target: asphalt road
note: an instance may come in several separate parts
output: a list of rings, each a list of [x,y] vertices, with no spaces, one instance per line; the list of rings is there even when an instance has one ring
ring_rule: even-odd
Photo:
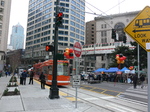
[[[121,93],[126,91],[128,88],[132,86],[132,84],[122,83],[107,82],[106,81],[99,83],[95,83],[89,84],[91,83],[85,83],[83,80],[81,83],[81,87],[87,89],[85,88],[89,89],[93,89],[93,91],[101,92],[106,93],[106,94],[115,96]],[[112,94],[113,93],[115,94]]]
[[[146,103],[148,102],[147,97],[148,96],[147,93],[147,87],[145,86],[144,90],[143,88],[142,90],[140,86],[137,86],[137,89],[133,89],[133,84],[122,83],[106,82],[106,81],[99,83],[95,83],[91,84],[89,83],[85,83],[83,80],[81,83],[81,88],[84,89],[95,92],[102,94],[109,95],[107,96],[112,96],[121,97],[129,99],[136,101],[140,101]]]

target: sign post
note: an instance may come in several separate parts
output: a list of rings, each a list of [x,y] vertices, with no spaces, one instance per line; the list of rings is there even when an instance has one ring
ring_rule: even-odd
[[[148,6],[146,6],[132,21],[128,24],[129,25],[125,27],[124,31],[134,40],[144,49],[148,52],[147,55],[148,61],[147,59],[148,66],[147,70],[148,82],[150,82],[150,75],[149,77],[150,73],[150,7]],[[150,112],[150,83],[148,83],[148,112]]]
[[[76,67],[76,76],[73,77],[77,77],[75,78],[79,80],[75,80],[74,85],[76,84],[75,89],[76,87],[76,103],[75,107],[77,108],[77,87],[81,86],[79,85],[80,83],[79,79],[80,81],[81,79],[82,78],[78,76],[79,68],[78,70],[79,57],[81,56],[82,50],[82,46],[80,42],[75,42],[74,45],[74,51],[75,57],[75,61],[76,65],[75,63]]]

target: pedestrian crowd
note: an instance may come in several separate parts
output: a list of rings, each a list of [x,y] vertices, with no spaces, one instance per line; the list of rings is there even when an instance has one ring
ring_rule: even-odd
[[[109,82],[116,82],[125,83],[129,83],[133,84],[133,86],[136,90],[137,85],[140,85],[141,83],[141,88],[145,87],[144,86],[145,78],[146,76],[144,74],[140,74],[140,77],[138,78],[137,74],[124,74],[126,73],[120,74],[110,73],[106,74],[108,73],[91,73],[87,74],[80,74],[81,76],[81,80],[83,80],[85,82],[91,82],[91,81],[95,82],[97,81],[95,80],[100,80],[98,81],[97,82],[101,81],[100,82],[106,81]]]
[[[32,84],[33,86],[33,82],[34,72],[32,68],[30,72],[29,72],[25,70],[23,71],[21,71],[20,76],[20,84],[22,85],[26,85],[26,79],[29,75],[29,83],[27,84]],[[42,71],[39,78],[39,80],[41,83],[41,89],[45,89],[45,82],[46,84],[45,76]]]

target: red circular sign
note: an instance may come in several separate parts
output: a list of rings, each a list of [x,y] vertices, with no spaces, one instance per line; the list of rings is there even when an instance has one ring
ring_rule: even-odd
[[[79,42],[75,42],[74,47],[74,53],[76,57],[80,57],[82,52],[82,47],[80,43]]]

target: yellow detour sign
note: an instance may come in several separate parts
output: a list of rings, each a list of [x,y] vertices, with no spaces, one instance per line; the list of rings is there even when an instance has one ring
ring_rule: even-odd
[[[142,47],[148,52],[150,52],[150,7],[148,6],[146,6],[132,21],[128,24],[129,25],[125,27],[124,31],[129,35]]]

